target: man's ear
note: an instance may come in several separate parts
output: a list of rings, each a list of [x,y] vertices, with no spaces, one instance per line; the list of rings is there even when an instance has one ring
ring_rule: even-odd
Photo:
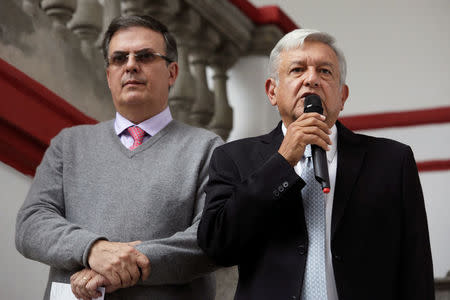
[[[344,108],[344,105],[347,99],[348,99],[349,93],[349,87],[345,84],[344,84],[341,89],[341,112]]]
[[[111,89],[110,80],[110,74],[109,67],[107,67],[106,70],[106,75],[109,89]]]
[[[277,86],[276,84],[276,80],[272,78],[268,78],[265,83],[265,90],[270,102],[272,106],[276,106],[277,105],[276,96],[276,90]]]
[[[178,66],[177,62],[173,62],[168,65],[169,77],[169,86],[173,86],[175,82],[178,75],[179,70],[179,66]]]

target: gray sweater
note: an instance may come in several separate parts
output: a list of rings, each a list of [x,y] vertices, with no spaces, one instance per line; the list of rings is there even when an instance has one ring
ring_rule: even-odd
[[[27,197],[18,214],[16,226],[16,247],[26,257],[50,265],[49,281],[44,299],[48,299],[51,281],[70,283],[70,275],[87,266],[87,257],[91,246],[97,239],[126,242],[137,240],[144,242],[135,247],[149,258],[151,265],[151,274],[145,282],[140,281],[136,286],[120,290],[105,297],[109,299],[214,299],[214,282],[209,273],[215,268],[198,247],[196,239],[196,231],[204,204],[204,193],[210,157],[214,148],[222,143],[219,137],[208,131],[192,127],[173,121],[132,152],[122,145],[113,128],[113,120],[95,125],[84,125],[62,130],[51,142],[39,167]]]

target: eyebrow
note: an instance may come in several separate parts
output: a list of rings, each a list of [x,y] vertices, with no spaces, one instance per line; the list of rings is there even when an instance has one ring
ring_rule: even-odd
[[[334,68],[335,68],[335,65],[333,63],[327,62],[323,62],[318,65],[320,66],[328,66]]]
[[[298,60],[294,61],[289,64],[289,68],[295,65],[306,65],[306,61],[304,60]],[[320,62],[316,65],[321,67],[324,66],[328,66],[334,68],[336,67],[333,63],[325,61],[321,62]]]
[[[153,50],[155,49],[149,48],[144,48],[134,51],[133,52],[135,53],[146,52],[146,51],[158,53],[158,51]],[[118,54],[130,53],[129,51],[117,50],[111,53],[113,54],[111,55]]]

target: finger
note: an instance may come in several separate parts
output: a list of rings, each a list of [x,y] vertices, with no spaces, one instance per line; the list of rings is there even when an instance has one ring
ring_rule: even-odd
[[[97,298],[101,296],[101,292],[98,291],[98,288],[101,286],[105,285],[105,277],[99,274],[97,274],[86,284],[85,288],[91,298]]]
[[[97,290],[99,287],[108,285],[110,284],[108,280],[103,276],[99,274],[96,274],[86,285],[86,289],[91,290]]]
[[[138,266],[135,264],[129,269],[131,280],[130,286],[132,286],[136,284],[139,280],[141,276],[141,274]]]
[[[75,283],[78,277],[78,273],[80,273],[78,272],[76,273],[75,273],[70,277],[70,281],[72,293],[77,297],[75,298],[80,298],[77,292]]]
[[[139,241],[134,241],[127,243],[129,246],[133,247],[138,245],[142,243],[142,241],[138,240]]]
[[[116,272],[115,272],[111,274],[111,278],[107,277],[107,278],[111,283],[112,285],[116,285],[121,286],[121,279],[118,273]]]
[[[323,140],[323,139],[316,135],[308,135],[306,139],[310,142],[307,142],[312,145],[316,145],[320,147],[325,151],[329,151],[330,149],[330,148],[327,142]]]
[[[311,119],[304,120],[300,123],[294,124],[292,123],[289,127],[286,136],[291,139],[293,138],[297,143],[301,142],[303,144],[310,144],[310,141],[305,141],[305,134],[315,134],[319,136],[327,142],[327,144],[331,144],[331,140],[329,136],[331,134],[331,130],[328,128],[327,124],[315,118],[309,118]]]
[[[73,294],[77,299],[80,298],[82,297],[78,294],[77,287],[74,282],[71,281],[71,289]]]
[[[90,278],[85,276],[82,276],[78,282],[77,285],[78,285],[78,289],[77,290],[79,295],[84,299],[91,299],[91,297],[88,290],[86,288],[86,284],[89,282]]]
[[[328,134],[332,132],[325,121],[326,117],[317,113],[308,113],[300,116],[295,122],[291,123],[289,127],[292,125],[293,128],[299,128],[311,126],[316,126],[318,127]]]
[[[140,253],[139,254],[136,261],[136,262],[141,272],[141,276],[142,280],[146,280],[149,277],[151,269],[150,262],[149,260],[144,254]]]
[[[124,268],[126,269],[121,270],[119,274],[121,280],[121,284],[120,286],[124,288],[124,287],[128,287],[131,286],[132,282],[132,279],[129,271],[128,268]]]
[[[80,272],[78,272],[74,273],[70,278],[71,283],[72,282],[76,280],[78,277]]]
[[[82,298],[82,295],[80,291],[80,285],[81,281],[80,278],[78,278],[73,282],[71,284],[72,291],[77,298]]]
[[[82,288],[78,283],[75,287],[75,293],[74,293],[78,299],[84,299],[85,297],[85,295],[83,293]]]
[[[102,275],[105,276],[108,281],[113,285],[117,285],[120,286],[121,284],[121,279],[119,275],[115,270],[116,268],[112,269],[114,268],[111,266],[107,267],[107,268],[105,273],[100,275]]]
[[[311,112],[307,113],[304,113],[294,122],[303,120],[305,119],[314,118],[319,120],[324,121],[326,120],[326,116],[323,115],[316,112]]]
[[[304,139],[307,143],[308,144],[316,144],[317,140],[318,139],[322,140],[327,145],[331,145],[332,143],[330,136],[328,134],[316,127],[308,127],[303,130],[303,132],[305,135]]]

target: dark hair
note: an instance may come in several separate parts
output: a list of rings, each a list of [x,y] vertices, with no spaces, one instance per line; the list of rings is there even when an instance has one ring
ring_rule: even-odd
[[[164,38],[166,49],[166,56],[172,61],[178,61],[178,57],[176,41],[172,35],[169,32],[166,26],[159,21],[152,17],[148,15],[134,15],[130,16],[120,16],[113,19],[104,35],[102,46],[102,50],[105,62],[107,67],[109,64],[108,57],[109,45],[112,38],[115,33],[121,29],[132,27],[145,27],[162,34]]]

